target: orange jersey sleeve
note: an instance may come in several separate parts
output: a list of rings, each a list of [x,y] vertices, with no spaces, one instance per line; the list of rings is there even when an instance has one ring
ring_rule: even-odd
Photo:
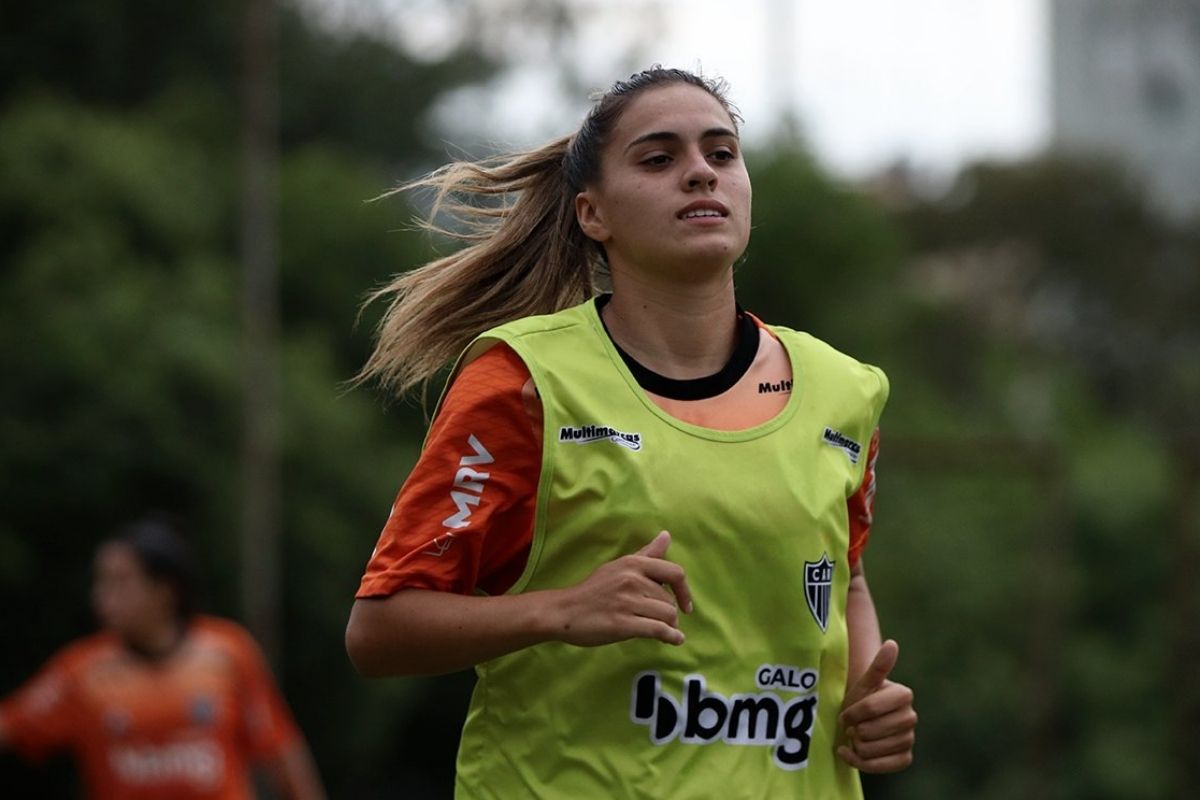
[[[527,367],[511,349],[500,343],[463,368],[449,389],[430,431],[418,462],[400,490],[356,594],[360,598],[388,596],[403,588],[419,588],[470,594],[480,591],[495,595],[506,591],[524,570],[532,538],[537,489],[541,468],[541,411]]]
[[[3,722],[9,744],[26,758],[40,760],[57,751],[75,746],[78,736],[87,732],[80,728],[79,721],[83,715],[78,707],[78,697],[73,684],[73,669],[80,656],[78,646],[70,646],[55,656],[32,678],[0,703],[0,718]]]
[[[851,569],[857,564],[866,547],[872,525],[876,492],[876,464],[879,451],[880,433],[878,427],[873,434],[869,446],[867,463],[862,482],[856,492],[847,500],[849,525],[849,544],[848,559]]]

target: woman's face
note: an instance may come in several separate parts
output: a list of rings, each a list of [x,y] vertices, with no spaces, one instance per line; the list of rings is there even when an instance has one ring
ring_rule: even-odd
[[[102,626],[127,638],[135,638],[148,627],[172,613],[173,591],[167,582],[154,579],[146,573],[132,548],[126,544],[114,542],[102,546],[96,555],[92,597],[94,610]]]
[[[751,189],[734,124],[720,102],[703,89],[686,84],[676,84],[645,90],[631,102],[618,121],[603,154],[600,179],[576,197],[576,214],[585,233],[605,246],[613,272],[631,271],[678,281],[697,280],[725,274],[747,246],[750,231]]]

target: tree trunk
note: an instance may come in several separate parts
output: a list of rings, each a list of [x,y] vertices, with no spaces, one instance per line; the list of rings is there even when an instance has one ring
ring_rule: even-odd
[[[1169,602],[1171,625],[1167,687],[1170,691],[1171,739],[1176,774],[1172,796],[1182,799],[1196,797],[1196,787],[1200,785],[1200,450],[1200,436],[1181,437],[1175,450],[1176,477],[1174,513],[1172,519],[1168,551],[1171,565]]]
[[[243,617],[271,661],[278,664],[282,653],[280,625],[280,491],[277,341],[279,324],[276,252],[277,152],[276,10],[274,0],[247,0],[243,25],[243,62],[241,124],[241,227],[243,351],[242,368],[243,423],[241,517],[241,592]]]
[[[1031,471],[1042,488],[1047,501],[1040,530],[1035,531],[1028,557],[1028,591],[1031,602],[1026,617],[1028,621],[1024,678],[1026,703],[1025,762],[1028,774],[1024,800],[1041,800],[1061,796],[1064,786],[1061,771],[1063,738],[1061,734],[1063,667],[1061,652],[1068,638],[1071,609],[1072,521],[1067,511],[1069,502],[1065,466],[1054,447],[1046,445],[1030,449]]]

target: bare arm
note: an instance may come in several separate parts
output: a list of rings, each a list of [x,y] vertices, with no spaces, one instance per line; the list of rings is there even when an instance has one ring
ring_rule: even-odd
[[[369,677],[414,674],[438,674],[465,669],[483,661],[552,639],[556,627],[553,592],[541,592],[511,596],[475,597],[431,590],[405,589],[385,598],[357,599],[353,605],[346,633],[347,651],[358,672]]]
[[[860,560],[853,570],[847,602],[847,624],[850,650],[847,688],[839,718],[846,735],[846,744],[838,747],[838,756],[861,771],[877,773],[892,772],[906,768],[912,763],[917,715],[913,706],[914,694],[908,686],[889,680],[898,658],[900,648],[893,639],[882,642],[878,620]]]
[[[852,569],[848,593],[846,614],[849,642],[849,663],[848,686],[857,681],[864,673],[882,644],[882,639],[876,611],[864,571],[861,559]]]
[[[676,603],[686,612],[691,611],[691,596],[682,568],[665,558],[671,536],[663,531],[646,548],[598,567],[585,581],[567,588],[493,597],[466,596],[430,590],[406,589],[386,598],[359,599],[353,605],[346,633],[347,654],[361,674],[372,677],[392,675],[437,674],[459,670],[542,642],[561,641],[580,646],[594,646],[635,638],[650,638],[677,645],[684,641],[679,630]]]
[[[300,740],[277,758],[263,763],[280,795],[289,800],[325,800],[326,794],[308,748],[304,741]]]

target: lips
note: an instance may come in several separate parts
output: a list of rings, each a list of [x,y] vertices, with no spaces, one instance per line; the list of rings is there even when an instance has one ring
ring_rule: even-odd
[[[728,208],[716,200],[706,199],[696,201],[687,205],[676,214],[677,218],[684,219],[725,218],[729,216]]]

